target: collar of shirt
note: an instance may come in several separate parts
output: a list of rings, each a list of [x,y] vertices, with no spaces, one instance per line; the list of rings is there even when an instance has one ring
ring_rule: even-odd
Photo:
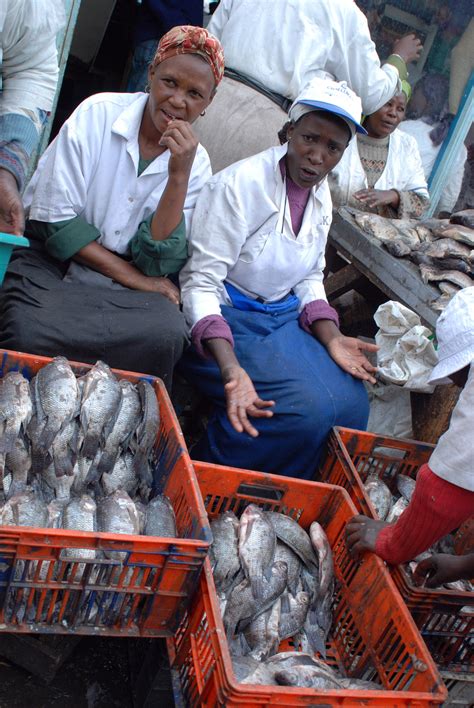
[[[140,94],[138,98],[126,107],[113,123],[112,128],[112,132],[124,138],[127,142],[127,150],[132,158],[137,170],[140,157],[139,152],[138,135],[143,114],[148,98],[148,94]],[[141,175],[157,174],[167,172],[170,155],[169,150],[165,150],[162,154],[155,158],[146,168]]]

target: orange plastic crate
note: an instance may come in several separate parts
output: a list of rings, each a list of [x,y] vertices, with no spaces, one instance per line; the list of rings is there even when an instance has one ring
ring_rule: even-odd
[[[229,509],[239,515],[248,503],[252,502],[264,509],[282,512],[297,520],[306,530],[316,518],[324,528],[332,548],[337,582],[333,611],[334,620],[328,654],[332,662],[354,677],[378,680],[385,689],[378,691],[316,691],[310,689],[240,684],[236,681],[233,671],[209,561],[205,563],[198,590],[173,640],[168,640],[168,649],[172,666],[179,674],[185,705],[190,706],[292,706],[351,706],[364,705],[381,707],[394,706],[424,706],[441,704],[447,694],[433,661],[416,628],[414,623],[382,561],[374,555],[368,556],[358,565],[348,555],[344,534],[346,524],[356,511],[346,492],[338,487],[202,463],[194,463],[208,515],[212,518]],[[285,642],[281,649],[289,648]]]
[[[319,472],[321,481],[342,486],[349,494],[358,511],[373,518],[378,518],[363,485],[369,473],[374,473],[387,484],[392,491],[396,490],[396,476],[401,473],[415,479],[420,466],[428,461],[435,446],[415,441],[392,438],[344,428],[335,427],[329,436],[327,453]],[[474,607],[474,593],[442,589],[437,590],[417,587],[401,565],[391,569],[394,580],[412,614],[437,664],[450,671],[471,671],[474,663],[474,614],[466,609]]]
[[[154,377],[114,369],[115,376],[135,382],[145,378],[153,386],[158,399],[161,419],[155,449],[155,483],[170,499],[174,507],[179,538],[175,539],[22,527],[0,527],[0,631],[156,637],[171,636],[180,622],[185,608],[196,586],[212,537],[199,488],[181,431],[163,383]],[[49,358],[0,349],[0,377],[11,370],[20,370],[28,379],[49,362]],[[88,560],[74,555],[74,549],[95,549],[100,557]],[[121,560],[106,559],[100,551],[123,551]],[[87,372],[89,365],[70,362],[76,374],[81,375]]]

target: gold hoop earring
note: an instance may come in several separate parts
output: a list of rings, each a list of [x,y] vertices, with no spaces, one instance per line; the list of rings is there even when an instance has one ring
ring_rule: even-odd
[[[204,110],[204,111],[200,113],[201,118],[202,117],[206,114],[206,110]]]

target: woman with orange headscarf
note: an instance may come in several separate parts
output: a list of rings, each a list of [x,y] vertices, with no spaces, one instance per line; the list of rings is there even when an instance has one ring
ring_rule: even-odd
[[[211,174],[208,155],[196,139],[191,124],[208,106],[223,75],[224,61],[220,43],[202,27],[183,26],[174,28],[161,39],[149,71],[149,93],[104,93],[87,98],[70,117],[43,156],[26,192],[27,235],[31,240],[31,249],[14,254],[0,298],[1,328],[0,346],[45,355],[61,355],[88,362],[101,358],[112,366],[159,375],[169,388],[173,369],[186,341],[186,329],[179,308],[179,291],[171,280],[187,259],[187,233],[198,192]]]

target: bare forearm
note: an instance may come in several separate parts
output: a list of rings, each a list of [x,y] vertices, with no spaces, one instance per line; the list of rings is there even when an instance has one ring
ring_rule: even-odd
[[[102,246],[96,242],[92,242],[78,251],[74,258],[78,262],[114,280],[122,285],[131,289],[141,289],[144,278],[143,274],[134,266]]]
[[[340,331],[336,325],[332,320],[327,320],[321,319],[313,322],[310,327],[313,335],[320,343],[327,347],[328,343],[336,337],[342,336]]]
[[[151,225],[151,234],[153,239],[157,241],[165,240],[174,231],[181,221],[188,187],[189,177],[182,177],[170,176],[152,220]]]
[[[220,338],[205,339],[205,345],[208,350],[218,365],[222,375],[224,376],[232,367],[240,367],[239,363],[232,346],[226,339]]]

